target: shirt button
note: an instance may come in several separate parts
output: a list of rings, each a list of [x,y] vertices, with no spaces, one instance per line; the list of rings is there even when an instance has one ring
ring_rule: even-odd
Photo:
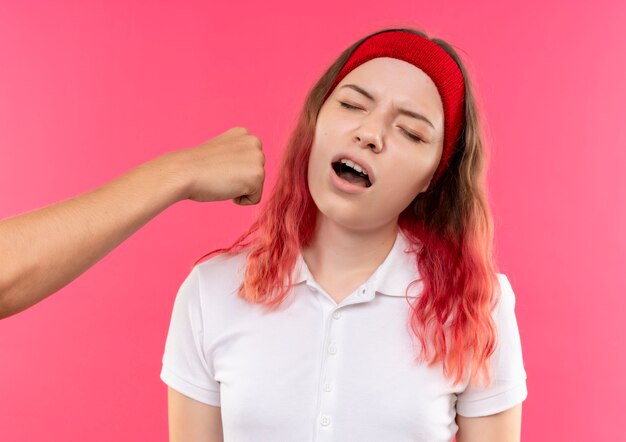
[[[334,314],[332,315],[334,319],[339,319],[341,317],[341,313],[340,311],[336,311],[332,313]]]
[[[337,350],[334,344],[330,344],[328,348],[328,352],[331,354],[336,354]]]
[[[332,386],[329,382],[325,383],[323,387],[324,391],[328,392],[332,391]]]
[[[326,426],[328,426],[330,423],[330,417],[327,415],[322,415],[320,421],[321,425]]]

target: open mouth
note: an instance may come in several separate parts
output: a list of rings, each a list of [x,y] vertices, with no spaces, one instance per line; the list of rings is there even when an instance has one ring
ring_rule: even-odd
[[[351,183],[358,186],[367,188],[371,186],[371,183],[367,175],[357,171],[351,167],[344,163],[340,162],[335,162],[331,164],[331,165],[336,174],[342,179]]]

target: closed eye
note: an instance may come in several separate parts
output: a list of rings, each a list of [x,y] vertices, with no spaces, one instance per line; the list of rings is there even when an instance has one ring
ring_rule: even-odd
[[[406,135],[408,138],[418,143],[422,143],[425,141],[424,140],[408,131],[401,129]],[[341,101],[339,102],[341,106],[347,109],[361,109],[359,108],[351,105],[347,103]]]
[[[423,143],[425,141],[420,138],[421,137],[416,136],[410,132],[407,131],[403,129],[401,130],[411,139],[419,143]]]
[[[361,109],[355,106],[353,106],[343,102],[340,102],[341,106],[348,109]]]

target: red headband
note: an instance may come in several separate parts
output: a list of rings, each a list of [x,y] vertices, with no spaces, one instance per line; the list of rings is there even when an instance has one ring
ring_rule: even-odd
[[[381,32],[370,37],[357,47],[343,67],[324,98],[324,102],[336,86],[350,71],[369,60],[379,57],[389,57],[399,59],[412,64],[426,73],[432,80],[437,88],[443,103],[444,119],[444,142],[441,160],[434,174],[428,189],[429,190],[439,178],[447,166],[451,157],[465,117],[464,106],[465,85],[462,73],[456,63],[446,51],[435,43],[412,32],[397,30],[390,30]]]

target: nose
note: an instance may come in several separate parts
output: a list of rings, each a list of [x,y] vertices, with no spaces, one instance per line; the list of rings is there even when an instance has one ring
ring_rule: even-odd
[[[367,148],[371,148],[377,153],[381,152],[383,147],[382,142],[382,138],[379,131],[372,130],[368,126],[362,125],[359,130],[355,136],[356,142],[362,147]]]

